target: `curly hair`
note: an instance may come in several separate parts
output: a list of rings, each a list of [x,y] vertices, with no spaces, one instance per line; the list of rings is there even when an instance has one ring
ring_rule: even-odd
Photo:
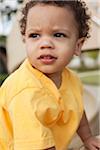
[[[79,38],[84,37],[86,39],[90,37],[89,31],[90,29],[90,20],[91,18],[89,13],[88,12],[88,6],[87,8],[86,3],[80,0],[66,0],[68,1],[62,0],[61,1],[55,0],[28,0],[22,9],[22,16],[20,20],[19,19],[20,30],[22,35],[25,35],[26,25],[28,12],[29,10],[30,9],[36,5],[39,4],[51,5],[61,7],[67,8],[69,6],[73,12],[75,19],[78,25]]]

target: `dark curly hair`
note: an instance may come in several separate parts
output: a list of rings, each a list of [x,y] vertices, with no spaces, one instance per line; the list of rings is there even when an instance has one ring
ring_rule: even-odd
[[[20,24],[20,30],[22,35],[25,35],[26,25],[27,20],[27,16],[29,9],[36,5],[37,4],[53,5],[55,6],[67,8],[69,6],[73,12],[74,15],[77,23],[78,25],[79,34],[79,38],[84,37],[86,39],[90,37],[89,31],[90,27],[90,17],[91,19],[89,12],[88,14],[88,9],[85,2],[84,2],[80,0],[65,0],[67,1],[63,0],[59,1],[60,0],[31,0],[27,1],[27,2],[22,9],[22,16],[19,22]]]

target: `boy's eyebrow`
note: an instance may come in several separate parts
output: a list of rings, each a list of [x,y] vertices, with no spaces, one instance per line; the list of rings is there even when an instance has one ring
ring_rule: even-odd
[[[63,31],[69,33],[71,32],[66,28],[62,27],[62,28],[57,27],[52,29],[54,30],[52,31]]]
[[[61,32],[65,32],[69,34],[70,34],[70,32],[67,28],[63,27],[59,28],[60,27],[55,27],[51,29],[52,32],[56,32],[60,31]],[[38,27],[33,27],[35,28],[31,27],[33,28],[27,29],[27,32],[35,32],[33,31],[37,32],[41,32],[42,29]]]
[[[35,27],[37,28],[33,28],[27,29],[27,32],[31,32],[35,31],[36,32],[40,32],[41,30],[42,29]]]

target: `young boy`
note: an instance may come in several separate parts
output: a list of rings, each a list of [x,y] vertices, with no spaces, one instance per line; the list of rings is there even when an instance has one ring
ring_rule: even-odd
[[[100,148],[100,140],[98,140],[92,136],[85,113],[83,109],[82,98],[82,86],[77,76],[69,69],[65,67],[70,61],[74,55],[80,55],[82,46],[84,41],[89,37],[89,23],[90,17],[87,13],[87,9],[85,3],[80,1],[75,0],[71,1],[52,1],[42,0],[40,1],[28,0],[25,5],[22,12],[23,15],[20,21],[21,32],[23,36],[25,42],[27,54],[27,58],[17,71],[10,76],[4,83],[1,88],[0,95],[0,150],[49,150],[66,150],[72,138],[76,131],[79,135],[84,143],[85,147],[90,150],[96,150]]]

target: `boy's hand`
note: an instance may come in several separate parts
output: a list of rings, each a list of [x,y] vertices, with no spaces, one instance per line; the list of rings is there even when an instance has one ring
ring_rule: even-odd
[[[89,150],[99,150],[100,146],[100,139],[98,139],[95,137],[91,137],[89,138],[85,141],[84,142],[84,146]]]

